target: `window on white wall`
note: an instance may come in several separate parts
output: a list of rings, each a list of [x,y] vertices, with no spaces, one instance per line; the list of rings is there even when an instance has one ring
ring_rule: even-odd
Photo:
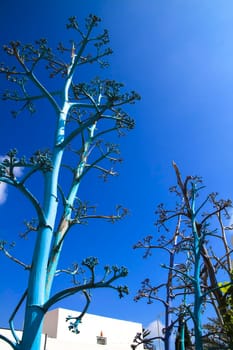
[[[103,336],[103,332],[101,329],[100,336],[97,336],[97,344],[104,345],[108,344],[107,343],[107,338]]]
[[[97,344],[104,345],[108,344],[107,343],[107,338],[102,336],[97,336]]]

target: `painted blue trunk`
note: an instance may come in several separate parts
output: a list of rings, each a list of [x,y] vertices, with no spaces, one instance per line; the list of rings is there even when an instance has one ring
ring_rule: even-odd
[[[194,312],[194,323],[195,345],[195,350],[203,350],[202,337],[202,331],[201,312],[202,300],[201,283],[200,279],[201,265],[201,239],[202,241],[201,232],[197,232],[196,219],[195,205],[196,193],[196,188],[193,184],[192,193],[193,191],[192,210],[192,219],[191,217],[192,224],[192,230],[194,241],[193,253],[194,255]]]
[[[62,290],[54,296],[51,292],[54,278],[59,260],[64,238],[73,224],[78,223],[79,219],[74,207],[76,203],[77,195],[82,177],[91,169],[95,168],[107,176],[116,174],[113,170],[97,165],[104,159],[114,162],[119,161],[118,156],[110,157],[111,154],[118,154],[118,149],[107,142],[102,149],[102,138],[104,134],[123,129],[133,129],[134,121],[123,111],[122,106],[141,98],[134,92],[125,94],[120,92],[122,85],[112,80],[101,80],[96,78],[89,84],[74,84],[73,79],[76,69],[87,63],[98,62],[101,66],[105,63],[101,60],[113,51],[102,47],[109,42],[106,30],[100,35],[92,35],[92,31],[98,24],[100,20],[97,16],[90,15],[87,19],[84,32],[81,32],[75,17],[70,17],[67,28],[75,30],[80,40],[79,44],[73,43],[70,54],[66,63],[57,59],[52,50],[48,48],[46,40],[41,39],[35,50],[18,42],[11,42],[8,54],[15,56],[16,61],[20,68],[18,72],[3,68],[1,72],[7,72],[7,78],[16,75],[23,78],[20,84],[20,94],[23,89],[23,97],[14,92],[12,99],[18,102],[26,102],[21,111],[28,106],[31,107],[35,101],[46,98],[52,108],[56,119],[55,135],[51,135],[52,144],[51,157],[49,152],[36,151],[34,155],[28,161],[24,158],[15,160],[14,156],[11,164],[6,163],[2,169],[1,181],[16,187],[29,201],[36,212],[38,225],[35,229],[37,236],[31,266],[27,265],[29,276],[27,289],[14,311],[10,321],[10,325],[16,344],[0,335],[13,349],[22,350],[40,350],[41,335],[44,317],[49,308],[57,302],[81,290],[75,287]],[[34,70],[41,60],[45,60],[52,71],[51,77],[61,74],[64,79],[59,91],[48,91],[46,86],[41,83]],[[80,141],[75,152],[75,164],[67,165],[73,176],[67,191],[67,186],[59,186],[59,177],[64,151],[69,146],[76,147],[75,139],[80,136]],[[27,180],[38,171],[43,175],[44,195],[42,203],[27,187]],[[14,330],[13,319],[19,308],[26,299],[24,325],[22,340],[18,339]],[[125,268],[118,274],[114,271],[114,276],[106,284],[102,281],[89,288],[113,287],[111,283],[120,277],[126,276]],[[25,88],[26,81],[25,76],[39,91],[38,95],[30,95]],[[14,167],[21,167],[29,169],[25,176],[18,178],[14,174]],[[106,128],[102,126],[97,130],[97,124],[100,119],[106,121]],[[98,150],[97,156],[89,157],[95,146]],[[72,124],[71,128],[66,129],[68,116]],[[114,287],[121,294],[126,293],[126,288],[119,289]],[[90,55],[90,43],[94,45]],[[87,53],[83,52],[88,45]],[[18,82],[15,78],[11,82]],[[115,216],[110,216],[112,221]],[[109,218],[105,214],[104,219]],[[120,213],[117,218],[121,217]]]
[[[44,314],[43,310],[39,307],[33,306],[29,307],[28,306],[27,315],[27,320],[25,320],[25,326],[23,331],[23,335],[22,342],[17,346],[17,350],[39,350],[41,347],[41,338],[43,323]]]
[[[55,145],[52,158],[52,163],[53,167],[52,171],[47,174],[45,179],[44,202],[43,206],[45,222],[41,228],[39,229],[32,262],[32,266],[29,277],[27,297],[22,341],[17,349],[24,350],[28,349],[33,350],[39,350],[40,348],[42,330],[45,311],[43,308],[44,303],[48,300],[49,296],[45,294],[46,286],[48,262],[50,254],[54,231],[54,226],[56,218],[58,202],[57,199],[58,177],[63,153],[63,150],[56,147]],[[59,121],[56,137],[55,139],[61,141],[64,136],[64,129],[62,123]],[[63,114],[61,119],[64,119]]]

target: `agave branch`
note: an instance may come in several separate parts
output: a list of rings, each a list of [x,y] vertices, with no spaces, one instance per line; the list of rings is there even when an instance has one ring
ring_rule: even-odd
[[[95,214],[91,215],[92,214],[88,215],[84,215],[80,218],[80,216],[78,219],[76,218],[71,221],[71,225],[72,224],[80,223],[80,219],[85,220],[86,219],[102,219],[107,220],[111,222],[114,222],[121,219],[125,216],[125,214],[119,215],[93,215]]]
[[[221,231],[221,235],[224,247],[226,254],[225,254],[227,261],[227,266],[229,271],[232,271],[232,262],[231,257],[232,249],[231,251],[227,242],[226,234],[224,225],[223,224],[221,212],[220,210],[217,214],[217,216],[220,226]]]
[[[82,291],[82,292],[86,299],[86,303],[85,306],[79,316],[73,317],[75,316],[67,316],[66,321],[68,321],[70,322],[68,327],[71,332],[78,334],[79,332],[78,327],[79,323],[81,323],[83,317],[87,311],[88,308],[91,301],[91,298],[89,292],[85,290]],[[73,321],[74,319],[75,321],[74,323]],[[71,321],[72,320],[72,323]]]
[[[212,257],[216,262],[216,273],[219,267],[220,268],[224,270],[229,276],[231,279],[232,272],[233,271],[228,268],[228,264],[226,264],[226,258],[228,261],[228,258],[233,251],[233,250],[232,250],[227,253],[229,254],[225,254],[221,257],[220,258],[216,256],[212,250]]]
[[[7,343],[13,350],[16,350],[16,346],[15,343],[5,336],[1,334],[0,335],[0,339],[1,339]]]
[[[14,325],[13,321],[17,313],[25,299],[27,295],[27,289],[23,294],[15,308],[9,319],[9,325],[13,336],[17,344],[21,343],[20,342],[20,341],[15,331]]]
[[[98,139],[105,134],[110,133],[114,131],[118,130],[118,127],[114,126],[114,127],[104,130],[98,133],[96,133],[96,134],[93,139],[93,140]]]
[[[113,273],[107,280],[105,271],[104,277],[99,281],[95,282],[95,268],[98,263],[98,259],[92,257],[84,260],[82,264],[90,270],[91,276],[89,282],[85,282],[84,284],[80,284],[74,287],[68,288],[59,292],[54,295],[44,304],[43,308],[45,312],[53,305],[59,301],[70,296],[75,294],[79,292],[95,289],[102,288],[111,288],[118,291],[120,297],[129,292],[126,287],[119,286],[117,287],[112,284],[116,280],[127,275],[127,269],[123,267],[119,268],[115,266],[109,268],[107,274]]]
[[[152,350],[154,349],[153,341],[159,339],[164,340],[164,337],[160,336],[151,337],[147,337],[150,335],[150,331],[148,330],[143,330],[143,331],[141,334],[140,332],[136,334],[135,338],[133,340],[133,344],[131,344],[131,346],[132,350],[135,350],[139,345],[143,344],[143,348],[145,349]]]
[[[107,169],[102,167],[95,164],[86,164],[86,166],[88,169],[88,170],[92,168],[94,168],[101,171],[106,177],[108,175],[115,176],[119,174],[117,172],[112,169],[114,168]],[[96,162],[100,162],[103,159],[107,157],[105,156],[103,156],[99,158]]]
[[[70,269],[60,269],[56,271],[56,275],[58,275],[62,273],[64,273],[72,276],[76,275],[80,273],[80,267],[76,262],[75,264],[74,262],[73,267],[72,269],[68,268]]]
[[[67,202],[64,191],[63,190],[61,185],[59,183],[58,185],[58,190],[61,196],[63,206],[65,209],[65,207],[67,203]]]
[[[18,259],[11,254],[5,247],[6,243],[5,241],[1,241],[0,244],[0,251],[2,251],[5,255],[8,258],[14,262],[21,266],[26,270],[30,270],[31,266],[25,263],[21,260]]]
[[[17,42],[12,42],[10,43],[11,47],[11,54],[14,55],[26,74],[27,76],[42,93],[42,94],[46,96],[54,108],[58,113],[60,110],[60,109],[57,103],[51,94],[45,87],[44,85],[40,83],[40,82],[35,75],[32,70],[29,69],[26,64],[24,60],[24,57],[20,55],[19,46],[20,44]]]
[[[18,102],[31,101],[39,100],[45,98],[46,98],[46,96],[45,94],[30,96],[19,96],[19,95],[15,93],[11,93],[7,91],[8,92],[4,92],[3,96],[3,100],[10,100]],[[61,93],[61,91],[53,91],[55,92],[51,92],[52,97],[53,96],[60,95]]]
[[[82,123],[80,123],[80,126],[72,131],[64,140],[60,145],[61,148],[65,148],[68,145],[80,134],[85,130],[87,129],[97,122],[100,117],[100,115],[99,114],[95,114],[95,115],[89,118],[89,119]]]
[[[84,59],[80,62],[79,61],[79,66],[87,63],[92,63],[96,61],[99,63],[101,64],[99,65],[104,65],[104,63],[105,62],[101,61],[101,57],[102,58],[112,54],[113,52],[110,48],[108,50],[107,48],[104,52],[100,53],[97,52],[97,53],[98,54],[93,57],[88,57]]]
[[[86,169],[83,172],[79,178],[80,179],[84,176],[93,168],[97,169],[97,170],[101,171],[105,179],[107,175],[115,176],[119,174],[117,172],[112,169],[114,168],[107,169],[103,167],[98,165],[102,160],[107,158],[110,153],[111,155],[111,150],[103,154],[92,163],[90,164],[86,163],[85,166]]]
[[[79,64],[79,61],[82,56],[84,50],[88,43],[90,39],[90,35],[92,31],[92,30],[100,20],[97,16],[94,16],[90,15],[89,20],[89,22],[87,26],[87,32],[86,34],[82,33],[82,39],[78,52],[74,54],[73,59],[73,65],[72,65],[67,78],[69,79],[73,74],[77,65]],[[67,29],[68,28],[76,29],[78,25],[76,21],[75,17],[71,17],[73,18],[70,18],[70,24],[67,25]],[[80,33],[79,29],[78,32]]]
[[[0,181],[1,181],[7,184],[14,186],[14,187],[19,189],[19,191],[23,193],[25,197],[26,198],[30,201],[37,213],[39,221],[41,226],[46,226],[46,221],[44,215],[43,209],[41,207],[39,202],[35,196],[30,192],[28,188],[24,186],[24,184],[20,182],[15,179],[4,177],[0,177]]]

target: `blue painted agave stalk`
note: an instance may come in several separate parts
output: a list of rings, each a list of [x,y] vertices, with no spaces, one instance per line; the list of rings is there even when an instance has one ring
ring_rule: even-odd
[[[175,208],[167,209],[164,204],[159,204],[156,213],[158,217],[156,224],[161,235],[154,244],[152,235],[148,236],[133,247],[146,249],[145,257],[151,255],[151,249],[159,249],[169,254],[168,262],[160,266],[168,270],[167,280],[154,286],[148,277],[144,280],[135,300],[147,297],[148,303],[158,301],[162,302],[165,308],[165,319],[164,336],[160,336],[167,350],[171,345],[169,339],[171,330],[179,320],[179,328],[177,334],[177,347],[185,350],[186,343],[190,345],[191,341],[187,327],[193,324],[195,338],[193,347],[197,350],[203,349],[203,339],[202,312],[209,306],[215,311],[220,323],[224,327],[224,316],[227,312],[225,297],[218,282],[218,273],[223,271],[230,277],[227,285],[232,287],[232,266],[230,257],[231,253],[225,232],[226,228],[222,220],[222,215],[227,215],[227,211],[232,205],[230,200],[217,200],[216,193],[209,194],[204,201],[200,201],[200,192],[203,187],[199,177],[187,176],[183,181],[177,165],[173,163],[177,181],[177,185],[170,188],[170,192],[176,194]],[[208,240],[217,241],[221,244],[224,253],[221,257],[209,247]],[[139,336],[135,341],[135,347],[142,343],[146,343],[157,338],[151,338],[147,336],[146,340]],[[175,219],[178,224],[174,233],[170,234],[173,230]],[[166,295],[159,293],[160,289],[165,287]],[[228,324],[222,329],[227,333]]]
[[[204,235],[202,230],[198,226],[197,220],[197,216],[202,208],[206,202],[205,202],[196,210],[196,199],[199,189],[197,189],[197,185],[199,181],[199,178],[192,177],[190,176],[186,178],[185,182],[182,181],[179,170],[176,164],[172,163],[176,173],[178,186],[181,191],[180,195],[183,203],[182,210],[183,217],[186,217],[190,223],[191,231],[191,236],[187,237],[190,242],[193,242],[189,245],[185,244],[184,249],[191,249],[190,253],[192,257],[193,267],[193,276],[189,275],[188,270],[184,272],[184,277],[187,282],[187,286],[190,283],[193,289],[194,299],[194,305],[193,312],[189,306],[188,311],[193,321],[194,325],[195,349],[203,350],[202,336],[203,334],[201,312],[203,304],[203,297],[201,287],[201,274],[202,252],[204,239]],[[186,285],[184,285],[184,294],[186,299]],[[189,184],[192,187],[189,190]]]
[[[82,179],[91,170],[95,169],[101,172],[103,178],[117,174],[114,170],[107,167],[107,161],[114,163],[120,161],[117,146],[108,143],[104,145],[102,139],[106,134],[116,131],[121,134],[123,130],[132,129],[134,125],[133,121],[121,107],[126,104],[132,103],[140,97],[134,92],[128,93],[122,92],[123,85],[115,81],[96,78],[90,83],[75,82],[75,74],[85,64],[96,62],[103,66],[107,66],[104,57],[111,54],[111,50],[104,47],[108,42],[108,35],[106,30],[101,34],[93,34],[100,18],[90,15],[86,21],[86,29],[82,31],[75,17],[70,18],[67,28],[74,30],[80,38],[79,43],[73,41],[72,47],[67,48],[60,43],[58,49],[60,54],[67,55],[68,63],[64,63],[48,46],[45,39],[38,40],[35,45],[23,45],[18,42],[11,42],[5,49],[6,53],[17,61],[18,69],[2,65],[0,71],[9,80],[19,87],[18,91],[4,93],[3,99],[16,101],[23,104],[18,112],[13,112],[14,116],[26,109],[34,113],[35,103],[42,99],[47,99],[53,109],[56,119],[56,124],[54,140],[50,151],[36,151],[28,161],[26,157],[18,158],[16,150],[11,150],[0,165],[0,180],[17,188],[29,200],[37,215],[37,237],[31,265],[26,264],[9,255],[3,241],[0,249],[13,260],[29,270],[28,287],[9,320],[15,343],[0,335],[13,349],[24,350],[39,350],[44,315],[55,303],[76,293],[81,292],[85,295],[87,301],[83,314],[86,310],[90,301],[89,290],[96,288],[112,288],[117,290],[120,296],[127,292],[127,288],[114,286],[114,281],[127,275],[126,269],[114,267],[105,269],[104,277],[96,282],[95,267],[97,263],[95,259],[90,259],[83,263],[89,268],[92,277],[84,283],[75,285],[52,296],[52,287],[64,241],[73,226],[91,218],[101,218],[116,221],[125,215],[125,210],[119,207],[115,215],[98,215],[94,213],[90,213],[88,208],[78,198],[78,192]],[[80,141],[80,149],[74,152],[75,164],[64,166],[72,172],[72,180],[67,194],[62,186],[61,169],[64,154],[78,137]],[[46,62],[51,77],[55,79],[57,75],[63,76],[63,85],[59,91],[50,91],[39,81],[40,64]],[[44,180],[44,195],[42,204],[27,187],[27,182],[36,172],[42,172]],[[22,339],[18,339],[15,333],[13,323],[14,316],[23,303],[26,298],[24,326]],[[38,95],[31,95],[26,88],[28,79],[38,90]],[[21,178],[17,178],[14,173],[15,168],[24,167],[24,174]],[[68,272],[74,275],[78,275],[78,269]],[[67,128],[67,124],[73,124],[73,129]],[[90,49],[90,44],[94,44],[94,48]]]
[[[156,337],[149,337],[149,333],[147,337],[137,344],[145,343],[149,344],[155,340],[159,339],[163,341],[165,350],[171,350],[173,342],[172,335],[174,327],[178,320],[176,316],[174,320],[172,313],[174,294],[173,288],[174,286],[173,275],[175,263],[175,258],[180,244],[178,240],[181,221],[178,215],[176,227],[172,237],[173,238],[167,239],[164,237],[160,237],[155,245],[152,241],[153,236],[147,236],[141,241],[134,245],[134,249],[142,248],[146,250],[144,257],[151,255],[151,250],[156,249],[164,251],[168,254],[168,258],[169,262],[168,265],[161,265],[168,270],[167,278],[165,282],[153,287],[149,279],[144,280],[142,283],[141,289],[139,290],[135,299],[137,301],[145,297],[150,305],[153,301],[158,301],[163,304],[165,312],[164,313],[164,330],[163,335],[159,335]],[[164,288],[165,298],[162,297],[159,292]],[[162,210],[163,210],[161,206],[159,206],[159,211],[162,216]],[[159,219],[156,225],[160,224]]]
[[[197,204],[197,198],[199,198],[200,192],[203,186],[199,184],[203,181],[198,177],[187,176],[183,182],[177,165],[173,163],[177,178],[178,187],[179,191],[176,191],[184,203],[177,211],[180,216],[181,213],[186,222],[186,229],[187,233],[191,229],[191,234],[187,235],[186,242],[184,245],[184,251],[190,250],[189,259],[193,268],[192,276],[187,274],[188,287],[192,286],[193,290],[194,307],[192,311],[190,306],[186,308],[193,321],[194,326],[195,346],[195,350],[203,349],[203,336],[202,313],[206,300],[210,301],[218,317],[224,314],[224,307],[223,296],[219,287],[217,274],[219,269],[214,266],[222,267],[226,265],[225,271],[231,270],[231,264],[229,258],[229,251],[225,235],[224,225],[221,219],[222,212],[227,216],[227,211],[232,205],[230,200],[216,200],[216,193],[211,193],[201,203]],[[207,238],[217,238],[225,251],[225,254],[219,259],[215,254],[212,257],[209,253],[207,243]],[[210,229],[210,221],[217,218],[219,222],[219,227],[220,234],[216,234],[218,228]],[[215,257],[218,262],[216,266]],[[191,243],[187,244],[188,240]],[[223,259],[224,263],[221,262]]]
[[[202,324],[201,310],[203,302],[203,299],[201,287],[201,251],[203,243],[203,232],[198,232],[197,228],[196,215],[196,197],[197,191],[195,183],[192,183],[191,196],[191,220],[193,239],[193,245],[194,267],[194,274],[192,279],[194,287],[194,306],[193,319],[194,323],[195,345],[195,350],[202,350],[203,348],[202,337],[203,333]]]
[[[165,329],[164,342],[165,350],[170,350],[172,345],[172,331],[176,321],[172,320],[172,313],[171,311],[173,304],[172,305],[173,299],[173,271],[175,263],[175,257],[177,252],[177,248],[179,244],[178,239],[180,227],[180,215],[178,218],[176,227],[172,241],[172,246],[169,250],[167,247],[167,251],[169,252],[169,266],[168,277],[166,287],[166,293],[165,314]]]

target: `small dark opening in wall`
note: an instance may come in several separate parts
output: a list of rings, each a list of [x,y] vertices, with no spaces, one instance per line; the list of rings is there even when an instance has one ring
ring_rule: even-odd
[[[97,336],[97,344],[104,345],[108,344],[107,343],[107,338],[102,336]]]

